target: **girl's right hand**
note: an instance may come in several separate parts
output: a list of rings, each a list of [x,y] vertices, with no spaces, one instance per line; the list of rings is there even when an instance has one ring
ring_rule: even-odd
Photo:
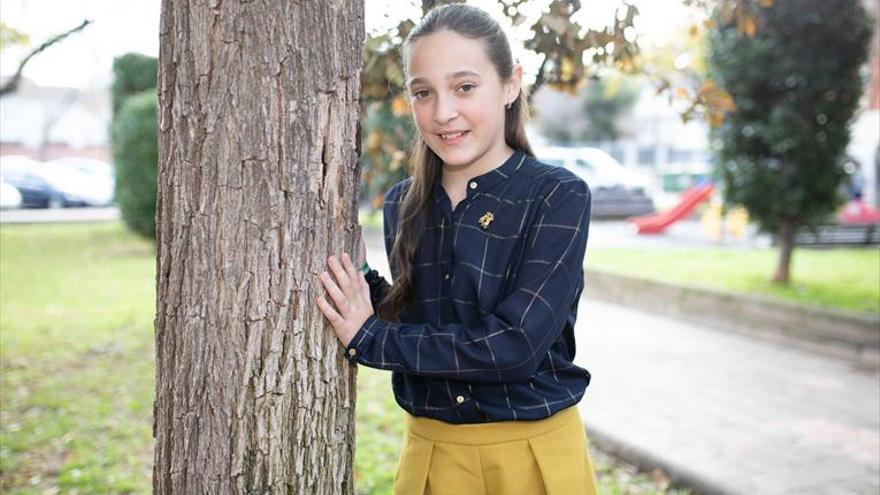
[[[338,338],[346,348],[353,338],[370,315],[374,314],[370,298],[370,288],[363,274],[354,266],[348,253],[343,253],[341,261],[334,256],[329,256],[328,263],[333,275],[324,270],[319,277],[333,302],[332,304],[321,294],[317,299],[317,305],[324,315],[331,323]]]

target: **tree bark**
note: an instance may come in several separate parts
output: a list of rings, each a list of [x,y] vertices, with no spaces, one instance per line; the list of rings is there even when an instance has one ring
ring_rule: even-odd
[[[238,2],[162,0],[158,81],[159,169],[157,207],[156,395],[154,405],[154,493],[203,494],[248,493],[353,494],[355,370],[345,359],[338,341],[314,301],[324,290],[317,278],[330,254],[356,253],[360,234],[357,219],[360,139],[358,131],[360,80],[364,34],[363,0]]]

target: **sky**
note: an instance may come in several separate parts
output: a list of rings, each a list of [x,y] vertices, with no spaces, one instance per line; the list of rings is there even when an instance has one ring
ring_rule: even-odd
[[[158,56],[159,48],[158,32],[160,13],[160,2],[156,0],[4,0],[0,5],[0,18],[8,25],[23,31],[31,37],[31,45],[26,48],[13,47],[0,52],[0,74],[9,75],[15,72],[19,62],[30,49],[50,37],[79,25],[86,17],[94,23],[31,60],[25,68],[24,75],[42,86],[85,87],[109,85],[113,58],[130,51]],[[635,22],[642,46],[661,45],[676,30],[686,25],[691,17],[679,0],[632,0],[641,12],[641,18]],[[397,24],[403,16],[417,17],[419,9],[413,1],[409,9],[401,9],[401,0],[365,0],[365,21],[367,34]],[[527,73],[536,71],[539,63],[537,56],[522,49],[521,44],[527,33],[528,27],[549,0],[532,2],[526,14],[529,20],[516,29],[508,29],[508,36],[512,43],[515,57],[519,59]],[[582,9],[574,16],[582,25],[599,28],[609,25],[621,0],[584,0]],[[469,0],[468,2],[495,14],[498,19],[503,19],[496,0]]]

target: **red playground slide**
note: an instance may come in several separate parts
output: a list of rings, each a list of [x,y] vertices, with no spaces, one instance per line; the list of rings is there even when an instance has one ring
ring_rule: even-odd
[[[709,181],[699,183],[683,192],[681,199],[675,206],[667,211],[632,217],[626,219],[629,223],[635,226],[637,234],[654,234],[661,233],[671,224],[689,215],[697,205],[706,200],[711,196],[714,190],[713,184]]]

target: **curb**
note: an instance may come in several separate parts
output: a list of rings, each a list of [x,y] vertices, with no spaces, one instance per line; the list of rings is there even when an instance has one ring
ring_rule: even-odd
[[[109,207],[78,207],[51,209],[44,209],[36,208],[0,210],[0,224],[4,225],[25,224],[50,223],[93,222],[120,221],[121,215],[118,207],[113,206]]]
[[[799,348],[842,360],[861,370],[880,371],[880,314],[861,313],[815,307],[746,294],[739,294],[709,289],[673,284],[594,270],[585,270],[585,293],[591,297],[713,327]]]
[[[634,465],[639,472],[647,473],[655,469],[663,471],[670,479],[670,488],[687,489],[698,495],[739,495],[738,493],[731,491],[685,467],[678,465],[638,447],[621,440],[613,435],[583,424],[590,444],[595,444],[596,448],[612,456]]]

